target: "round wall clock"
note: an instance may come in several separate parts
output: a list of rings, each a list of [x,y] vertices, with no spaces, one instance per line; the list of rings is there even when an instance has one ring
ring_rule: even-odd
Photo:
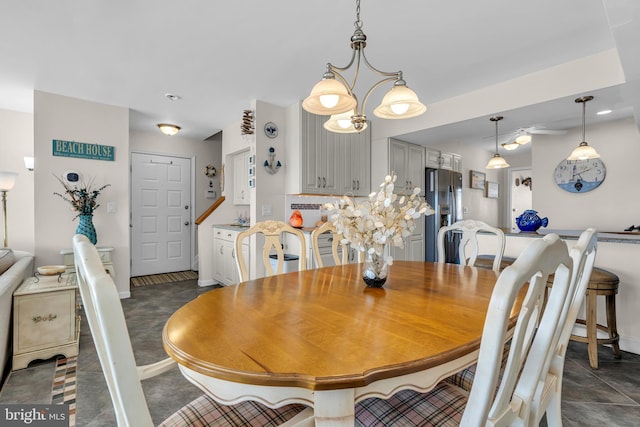
[[[557,185],[564,190],[573,193],[584,193],[592,190],[598,187],[604,180],[606,176],[606,169],[604,164],[600,159],[578,160],[565,160],[559,163],[554,172],[554,179]]]
[[[269,122],[265,124],[264,129],[265,135],[270,138],[274,138],[277,137],[278,133],[278,128],[276,124],[272,122]]]

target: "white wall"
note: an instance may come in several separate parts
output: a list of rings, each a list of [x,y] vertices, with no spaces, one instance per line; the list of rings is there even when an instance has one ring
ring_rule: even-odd
[[[97,199],[101,206],[94,212],[94,223],[98,237],[98,246],[114,247],[113,262],[116,274],[115,281],[121,297],[129,297],[130,260],[129,233],[129,112],[127,108],[117,107],[36,91],[34,95],[34,132],[36,167],[34,172],[35,216],[35,265],[58,264],[62,263],[61,248],[71,248],[78,220],[71,221],[75,214],[70,209],[69,204],[52,193],[62,191],[62,187],[53,175],[61,176],[65,171],[76,170],[83,174],[85,180],[94,179],[95,185],[111,184]],[[52,156],[52,143],[53,139],[101,144],[115,147],[115,162]],[[115,203],[118,210],[114,213],[107,213],[106,207],[109,202]]]
[[[586,136],[587,142],[597,150],[607,168],[605,181],[597,188],[587,193],[570,193],[558,188],[553,178],[553,172],[557,165],[570,154],[582,139],[582,128],[577,128],[561,136],[539,135],[534,142],[532,157],[533,181],[533,207],[542,216],[547,216],[549,220],[548,229],[584,229],[592,225],[599,231],[621,231],[630,225],[640,223],[640,200],[637,180],[632,175],[637,171],[640,157],[640,136],[633,118],[596,125],[589,125],[587,120]]]
[[[20,173],[16,178],[16,183],[13,189],[7,193],[7,232],[8,244],[9,248],[34,252],[34,173],[24,168],[24,156],[33,156],[33,115],[29,113],[18,112],[0,109],[0,171],[10,171]],[[0,221],[0,226],[4,226]]]

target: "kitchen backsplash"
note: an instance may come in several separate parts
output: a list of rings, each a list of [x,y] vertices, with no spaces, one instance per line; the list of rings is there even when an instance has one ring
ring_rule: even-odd
[[[291,216],[294,210],[299,210],[303,218],[303,227],[314,227],[316,223],[321,220],[321,216],[329,213],[322,208],[324,204],[336,201],[340,197],[322,196],[296,195],[288,195],[286,198],[286,205],[284,221],[288,223]]]

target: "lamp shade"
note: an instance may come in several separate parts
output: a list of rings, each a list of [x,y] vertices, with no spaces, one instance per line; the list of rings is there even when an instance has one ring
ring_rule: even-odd
[[[509,143],[503,143],[502,146],[505,149],[509,151],[515,150],[519,148],[520,146],[520,144],[516,142],[513,142]]]
[[[583,141],[579,146],[575,148],[567,159],[568,160],[586,160],[591,159],[600,158],[600,156],[594,148],[590,146],[585,142]]]
[[[171,124],[165,123],[161,123],[157,125],[161,132],[165,134],[165,135],[172,136],[178,133],[181,129],[179,126]]]
[[[510,166],[503,157],[496,153],[490,160],[486,166],[487,169],[495,169],[506,168]]]
[[[35,160],[34,157],[30,156],[25,156],[24,159],[25,168],[29,170],[29,171],[33,171],[34,169]]]
[[[309,96],[303,101],[302,106],[308,112],[319,115],[330,115],[344,113],[354,109],[357,105],[357,101],[351,95],[345,86],[334,78],[325,78],[314,86]]]
[[[322,125],[326,130],[337,133],[355,133],[363,131],[367,128],[367,124],[366,120],[360,130],[356,129],[352,121],[352,116],[354,116],[354,110],[347,111],[349,112],[338,114],[333,115]]]
[[[532,141],[532,136],[526,133],[522,133],[515,138],[515,142],[521,145],[524,145]]]
[[[0,171],[0,191],[9,191],[13,188],[15,184],[15,180],[18,173],[5,171]]]
[[[380,105],[374,110],[374,114],[378,117],[388,119],[404,119],[418,116],[424,113],[427,109],[425,105],[420,102],[415,92],[403,84],[396,85],[385,94]]]

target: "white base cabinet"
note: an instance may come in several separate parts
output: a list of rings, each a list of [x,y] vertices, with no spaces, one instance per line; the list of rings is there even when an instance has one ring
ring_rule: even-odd
[[[38,359],[47,359],[60,354],[69,357],[78,355],[79,322],[81,318],[77,315],[76,294],[77,286],[75,273],[64,273],[58,282],[58,276],[44,276],[27,278],[14,292],[13,313],[14,325],[12,370],[26,368],[31,361]]]
[[[239,274],[237,270],[235,250],[235,240],[240,231],[227,228],[222,228],[214,227],[213,229],[214,279],[221,284],[226,285],[238,284],[239,280]],[[249,265],[249,245],[247,240],[242,247],[244,258]]]

